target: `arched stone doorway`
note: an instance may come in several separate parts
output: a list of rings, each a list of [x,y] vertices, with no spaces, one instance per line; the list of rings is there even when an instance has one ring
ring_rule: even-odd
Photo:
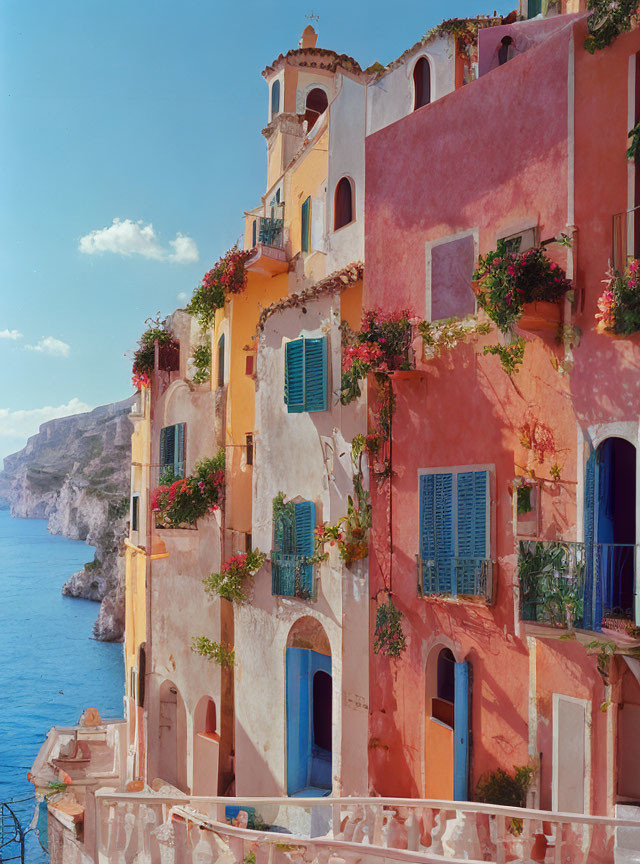
[[[217,725],[217,713],[215,701],[207,696],[203,696],[198,703],[193,716],[193,785],[192,795],[213,796],[218,795],[219,771],[219,753],[220,737]]]
[[[635,620],[636,514],[636,448],[632,443],[622,437],[610,437],[603,440],[588,460],[585,487],[585,552],[584,625],[587,629],[601,630],[602,626],[617,628],[617,621]]]
[[[159,699],[159,752],[158,771],[161,779],[187,793],[186,755],[187,751],[187,731],[186,710],[182,699],[176,686],[170,681],[165,681],[160,688]]]
[[[331,653],[328,638],[321,624],[311,616],[305,616],[294,623],[289,634],[286,651],[286,765],[287,794],[291,796],[322,796],[330,794],[332,786],[333,720],[332,709],[333,695]]]
[[[457,662],[451,648],[439,643],[432,648],[427,659],[426,675],[425,730],[425,798],[446,800],[468,800],[469,742],[469,663]]]

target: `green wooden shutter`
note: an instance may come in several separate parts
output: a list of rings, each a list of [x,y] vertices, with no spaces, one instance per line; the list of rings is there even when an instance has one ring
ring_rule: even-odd
[[[488,471],[469,471],[457,473],[457,540],[456,593],[473,595],[478,593],[477,588],[482,571],[482,563],[478,560],[487,558],[487,513]]]
[[[304,385],[305,381],[304,370],[304,339],[298,339],[285,344],[285,386],[284,397],[289,413],[299,413],[304,411]]]
[[[527,9],[527,17],[530,19],[540,14],[542,10],[542,0],[528,0]]]
[[[304,339],[305,404],[305,410],[309,412],[314,411],[323,411],[327,409],[327,342],[326,337]]]
[[[160,432],[160,448],[159,463],[162,469],[167,463],[166,460],[166,452],[167,446],[166,437],[167,429],[163,427]]]
[[[175,442],[174,451],[174,461],[173,465],[174,469],[174,473],[176,477],[185,477],[185,423],[175,424],[175,431],[174,438]]]
[[[160,447],[161,453],[160,463],[162,468],[169,467],[175,469],[176,431],[176,426],[168,426],[161,429],[161,443]]]
[[[309,197],[302,203],[301,214],[301,249],[304,253],[310,251],[310,231],[311,209],[311,198]]]
[[[295,503],[295,555],[309,557],[314,554],[315,504],[309,500]],[[300,577],[301,587],[311,595],[313,594],[313,564],[300,565]]]

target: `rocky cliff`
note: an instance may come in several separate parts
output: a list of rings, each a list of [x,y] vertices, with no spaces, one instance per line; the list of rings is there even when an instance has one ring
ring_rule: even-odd
[[[64,594],[99,601],[101,606],[94,628],[95,638],[105,641],[120,641],[124,632],[124,562],[122,548],[129,512],[131,422],[129,416],[133,398],[101,407],[90,412],[50,421],[42,425],[38,434],[31,437],[24,449],[5,458],[4,471],[0,473],[0,499],[10,504],[12,516],[23,518],[47,518],[50,532],[85,541],[96,548],[94,560],[81,571],[72,575],[62,589]]]

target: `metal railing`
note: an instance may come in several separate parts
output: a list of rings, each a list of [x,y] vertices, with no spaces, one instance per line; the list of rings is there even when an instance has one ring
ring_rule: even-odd
[[[488,604],[493,600],[493,564],[490,559],[470,557],[454,557],[427,559],[417,556],[418,578],[418,590],[424,596],[472,597],[484,599]]]
[[[281,249],[284,248],[284,219],[273,217],[259,217],[258,232],[258,242],[264,245]]]
[[[0,803],[0,862],[18,861],[25,862],[25,831],[22,827],[13,809],[6,803]]]
[[[521,619],[559,627],[576,627],[587,630],[600,631],[603,626],[624,628],[627,622],[633,622],[635,615],[635,577],[639,546],[635,544],[605,543],[588,544],[562,541],[549,542],[532,540],[520,542],[518,569],[520,588],[520,603]]]
[[[640,206],[612,216],[612,265],[614,269],[620,272],[624,271],[629,261],[640,256]]]
[[[271,555],[272,569],[272,594],[277,596],[294,597],[305,600],[315,600],[315,590],[314,565],[310,563],[307,556],[272,551]]]

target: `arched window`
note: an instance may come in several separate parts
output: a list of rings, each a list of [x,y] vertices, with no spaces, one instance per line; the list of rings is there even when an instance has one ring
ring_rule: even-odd
[[[273,82],[271,90],[271,118],[273,119],[280,111],[280,82],[281,81],[277,80]]]
[[[317,88],[312,88],[307,95],[305,109],[305,118],[308,124],[308,131],[310,131],[320,115],[324,113],[328,105],[328,97],[324,90]]]
[[[215,734],[217,730],[217,726],[216,707],[215,702],[210,698],[207,703],[205,719],[205,724],[204,733],[210,735]]]
[[[413,73],[414,87],[414,111],[430,103],[431,99],[430,66],[427,58],[421,56],[415,65]]]
[[[341,178],[336,187],[334,203],[334,231],[348,224],[353,221],[353,204],[352,185],[348,177]]]
[[[217,380],[217,386],[220,387],[224,386],[225,380],[225,371],[224,367],[225,351],[225,338],[223,332],[218,341],[218,350],[217,367],[218,371]]]
[[[498,50],[498,64],[503,65],[514,56],[515,48],[515,43],[511,36],[506,35],[502,38],[500,47]]]

